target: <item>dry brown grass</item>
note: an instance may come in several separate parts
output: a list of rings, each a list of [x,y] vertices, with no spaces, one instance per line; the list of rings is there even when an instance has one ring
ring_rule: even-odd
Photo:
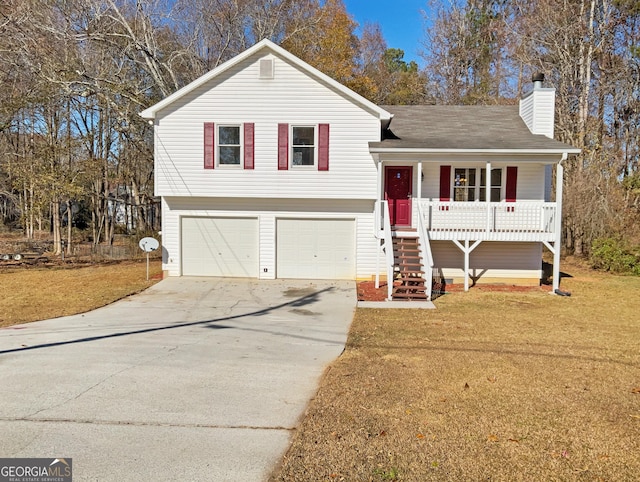
[[[146,281],[146,261],[141,260],[89,266],[84,267],[64,266],[44,268],[7,268],[0,271],[0,327],[21,323],[85,312],[107,304],[142,290],[154,284],[157,280]],[[150,277],[161,274],[161,264],[159,260],[152,260],[150,264]]]
[[[338,480],[356,481],[491,480],[638,480],[640,469],[640,278],[618,277],[564,266],[575,277],[563,280],[563,288],[574,292],[570,299],[542,293],[497,293],[474,291],[443,296],[433,311],[357,310],[345,354],[330,367],[281,467],[271,480],[303,481]]]

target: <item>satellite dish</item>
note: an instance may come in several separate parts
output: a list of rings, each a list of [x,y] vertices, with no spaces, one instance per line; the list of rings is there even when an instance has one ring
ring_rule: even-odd
[[[139,247],[144,251],[148,253],[148,252],[155,251],[159,246],[159,241],[151,237],[144,237],[146,238],[142,238],[139,242]]]

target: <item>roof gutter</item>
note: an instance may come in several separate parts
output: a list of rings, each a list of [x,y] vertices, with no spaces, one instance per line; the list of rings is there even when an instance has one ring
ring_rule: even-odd
[[[398,153],[399,154],[520,154],[543,155],[558,154],[562,154],[562,160],[566,160],[569,154],[579,154],[582,150],[578,149],[565,150],[567,149],[476,149],[438,148],[403,148],[381,147],[369,147],[370,154]]]

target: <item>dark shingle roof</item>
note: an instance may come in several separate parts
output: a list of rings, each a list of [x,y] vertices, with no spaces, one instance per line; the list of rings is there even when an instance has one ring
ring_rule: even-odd
[[[420,105],[416,106],[380,106],[394,115],[392,122],[386,131],[382,142],[370,142],[370,148],[404,148],[438,150],[436,149],[487,150],[499,149],[508,150],[549,150],[560,151],[575,150],[572,146],[550,139],[545,136],[532,134],[519,115],[518,106],[463,106],[441,105]]]

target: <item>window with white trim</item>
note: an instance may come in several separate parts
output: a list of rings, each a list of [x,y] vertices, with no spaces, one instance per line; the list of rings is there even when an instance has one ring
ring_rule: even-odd
[[[453,200],[462,202],[477,201],[486,201],[486,168],[455,168],[453,175]],[[490,198],[491,202],[500,202],[502,198],[502,181],[503,179],[502,168],[495,168],[491,170]]]
[[[218,164],[221,166],[241,166],[241,129],[239,125],[218,125],[218,139],[217,154]]]
[[[292,126],[291,163],[292,167],[305,166],[314,166],[316,161],[316,149],[315,126]]]
[[[496,168],[491,170],[490,187],[490,202],[500,202],[502,198],[502,169]],[[482,169],[481,172],[480,188],[479,201],[486,201],[486,169]]]

